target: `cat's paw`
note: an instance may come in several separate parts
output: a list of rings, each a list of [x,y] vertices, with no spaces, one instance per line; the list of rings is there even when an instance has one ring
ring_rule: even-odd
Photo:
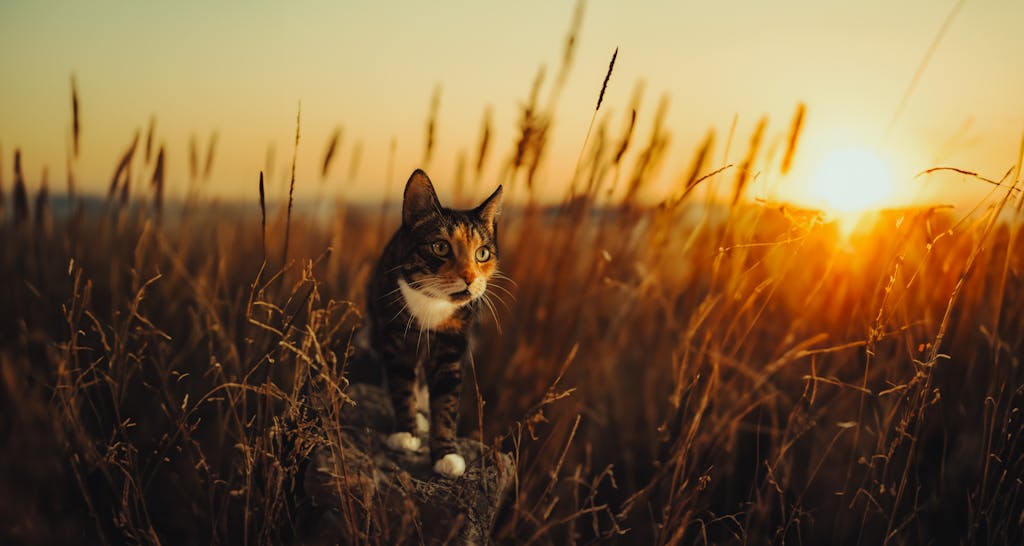
[[[386,440],[386,445],[391,449],[397,451],[416,451],[420,448],[421,440],[409,432],[396,432],[388,436]]]
[[[466,465],[463,457],[454,453],[446,455],[435,463],[433,468],[436,473],[448,478],[456,478],[462,475],[465,471]]]
[[[421,413],[417,413],[416,418],[416,432],[420,434],[428,434],[430,425],[429,421],[426,416]]]

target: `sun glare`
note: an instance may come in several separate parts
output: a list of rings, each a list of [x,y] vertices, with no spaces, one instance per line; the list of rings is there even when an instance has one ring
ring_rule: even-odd
[[[868,209],[881,204],[892,195],[894,189],[893,178],[888,165],[878,154],[863,148],[844,148],[833,151],[823,159],[813,176],[810,189],[813,199],[828,212],[846,216],[863,212]]]

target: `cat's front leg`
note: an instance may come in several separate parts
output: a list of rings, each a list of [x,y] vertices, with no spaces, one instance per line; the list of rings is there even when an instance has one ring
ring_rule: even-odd
[[[416,364],[414,360],[393,357],[387,359],[388,365],[386,371],[389,393],[395,413],[395,431],[387,437],[386,443],[389,448],[398,451],[417,451],[421,444],[420,440],[415,434],[417,422],[416,397]]]
[[[461,364],[466,347],[463,340],[450,340],[451,346],[444,348],[437,356],[429,380],[431,424],[430,429],[430,444],[431,458],[435,472],[449,478],[454,478],[462,475],[466,467],[464,459],[456,452],[455,441],[458,423],[462,376]]]

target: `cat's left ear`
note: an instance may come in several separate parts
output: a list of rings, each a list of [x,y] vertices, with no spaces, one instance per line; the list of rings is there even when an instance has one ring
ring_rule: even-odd
[[[493,225],[498,215],[500,214],[502,205],[502,196],[503,190],[500,184],[497,189],[482,203],[474,210],[475,214],[488,225]]]

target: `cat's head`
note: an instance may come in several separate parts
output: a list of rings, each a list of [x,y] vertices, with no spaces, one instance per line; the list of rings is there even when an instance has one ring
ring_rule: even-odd
[[[476,208],[468,210],[452,210],[441,206],[430,179],[422,170],[416,170],[407,181],[403,201],[403,227],[410,239],[410,250],[403,275],[409,287],[430,298],[462,305],[482,296],[492,275],[497,271],[498,252],[496,219],[501,210],[502,190],[501,185]]]

